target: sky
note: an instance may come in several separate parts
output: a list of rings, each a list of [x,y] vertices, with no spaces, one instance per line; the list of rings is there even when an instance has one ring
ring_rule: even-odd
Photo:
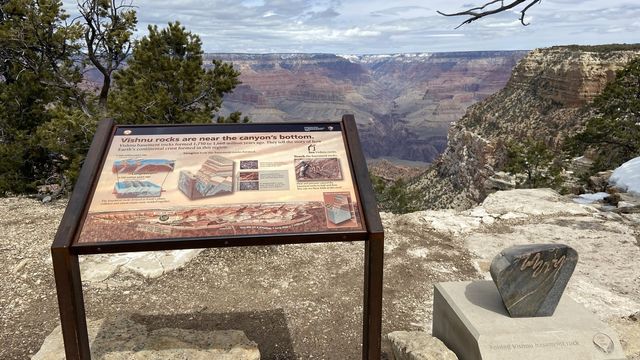
[[[435,0],[413,1],[358,0],[132,0],[137,9],[138,23],[135,37],[145,36],[149,24],[164,26],[169,22],[178,21],[188,29],[202,38],[204,52],[376,54],[453,51],[505,50],[525,50],[556,45],[579,44],[640,43],[640,0],[545,0],[529,9],[525,19],[529,26],[522,26],[519,21],[519,8],[483,19],[455,29],[464,19],[460,17],[446,17],[436,14],[437,9],[443,12],[457,12],[484,2],[475,0]],[[76,13],[74,0],[64,0],[65,7],[72,16]]]

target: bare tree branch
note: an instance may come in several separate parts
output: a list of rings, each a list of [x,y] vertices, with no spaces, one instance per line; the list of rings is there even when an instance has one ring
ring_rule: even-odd
[[[472,22],[482,18],[509,10],[521,4],[526,3],[526,6],[520,12],[519,20],[524,27],[528,25],[524,19],[527,11],[533,6],[541,2],[541,0],[513,0],[505,4],[505,0],[491,0],[481,6],[475,7],[456,13],[444,13],[437,10],[438,14],[449,17],[456,16],[468,16],[468,18],[455,28],[457,29],[466,24],[470,24]],[[497,8],[492,8],[492,6],[497,4],[499,4]]]
[[[129,54],[131,49],[132,36],[135,25],[137,21],[132,0],[77,0],[78,10],[83,21],[84,33],[88,59],[104,77],[99,97],[99,105],[102,110],[106,110],[108,96],[111,84],[111,74],[118,69]]]

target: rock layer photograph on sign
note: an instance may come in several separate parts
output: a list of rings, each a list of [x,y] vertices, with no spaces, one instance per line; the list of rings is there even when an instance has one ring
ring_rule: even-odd
[[[317,181],[340,180],[342,179],[342,174],[339,159],[335,158],[313,158],[311,159],[296,159],[295,162],[296,180],[301,181]]]

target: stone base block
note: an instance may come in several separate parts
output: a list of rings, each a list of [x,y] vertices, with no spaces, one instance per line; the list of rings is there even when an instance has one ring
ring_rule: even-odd
[[[540,360],[622,360],[626,359],[617,335],[589,311],[565,295],[560,301],[553,315],[547,317],[511,318],[506,311],[496,287],[492,281],[438,283],[434,287],[433,324],[432,335],[438,338],[462,360]]]

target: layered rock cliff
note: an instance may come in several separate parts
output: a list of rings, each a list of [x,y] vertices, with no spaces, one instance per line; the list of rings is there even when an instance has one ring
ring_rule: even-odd
[[[230,62],[241,72],[240,80],[244,83],[224,98],[224,112],[241,111],[255,122],[282,121],[315,121],[338,120],[345,113],[354,113],[358,124],[365,153],[369,158],[387,157],[425,162],[430,162],[445,149],[448,125],[463,115],[467,107],[503,88],[515,63],[527,52],[519,51],[495,51],[380,55],[282,54],[211,54],[207,56]]]
[[[544,142],[552,150],[559,150],[568,135],[573,134],[583,126],[589,115],[589,104],[615,76],[615,72],[635,57],[640,56],[640,47],[625,46],[611,47],[556,47],[534,50],[521,60],[515,68],[506,86],[495,94],[469,108],[466,114],[449,128],[447,148],[429,172],[411,186],[425,193],[425,198],[419,200],[422,207],[465,207],[483,200],[487,193],[486,187],[488,179],[505,166],[505,143],[530,139]],[[447,193],[443,202],[443,192]]]

